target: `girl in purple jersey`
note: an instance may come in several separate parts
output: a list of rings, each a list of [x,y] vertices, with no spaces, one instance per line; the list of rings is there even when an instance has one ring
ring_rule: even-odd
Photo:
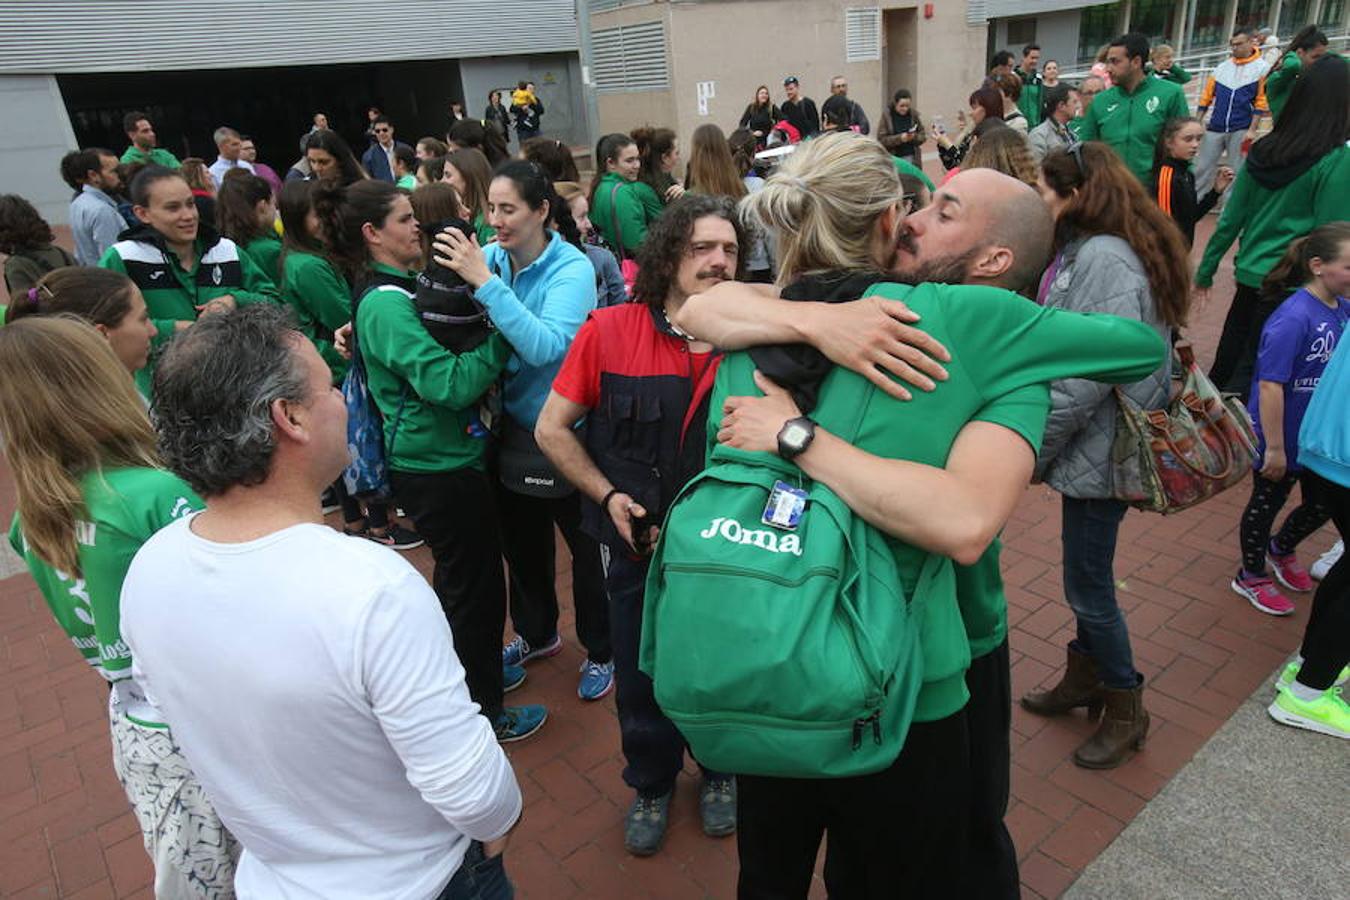
[[[1350,316],[1350,302],[1344,298],[1350,291],[1350,221],[1325,224],[1292,244],[1265,282],[1266,292],[1278,292],[1301,284],[1268,319],[1262,331],[1248,407],[1256,426],[1259,452],[1251,497],[1241,519],[1240,538],[1244,563],[1230,586],[1262,612],[1281,616],[1293,613],[1295,606],[1279,589],[1276,582],[1293,592],[1310,592],[1315,585],[1294,554],[1295,546],[1327,522],[1330,513],[1305,486],[1303,502],[1287,517],[1273,539],[1270,532],[1275,518],[1301,475],[1298,454],[1298,434],[1305,410]]]

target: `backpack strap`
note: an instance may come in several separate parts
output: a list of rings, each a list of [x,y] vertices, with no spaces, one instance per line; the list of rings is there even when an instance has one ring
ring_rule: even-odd
[[[610,211],[611,223],[615,231],[615,237],[621,260],[627,259],[628,256],[623,243],[623,238],[618,221],[617,216],[616,195],[622,183],[616,182],[611,189],[610,198],[611,207]]]

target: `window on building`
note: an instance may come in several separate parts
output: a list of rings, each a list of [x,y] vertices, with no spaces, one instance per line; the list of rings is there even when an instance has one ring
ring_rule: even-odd
[[[1119,33],[1119,3],[1109,3],[1086,8],[1081,11],[1078,52],[1078,61],[1080,65],[1091,64],[1095,59],[1100,49]]]
[[[1037,20],[1033,18],[1023,18],[1019,19],[1012,19],[1007,22],[1007,45],[1017,47],[1036,42],[1036,30]]]
[[[1346,0],[1324,0],[1319,22],[1322,26],[1322,30],[1329,35],[1334,32],[1342,30],[1346,17]]]
[[[1268,14],[1270,5],[1268,0],[1239,0],[1237,7],[1237,12],[1235,20],[1235,28],[1248,28],[1254,30],[1269,24]]]
[[[596,90],[603,93],[662,90],[669,88],[669,80],[664,21],[658,21],[598,30],[593,33],[593,61]]]
[[[1278,33],[1281,38],[1286,38],[1311,22],[1312,10],[1316,0],[1285,0],[1281,8]]]
[[[848,62],[879,60],[881,47],[881,15],[879,7],[850,8],[845,9],[846,58]]]
[[[1198,50],[1226,46],[1230,35],[1224,32],[1227,0],[1196,0],[1194,27],[1188,47]]]
[[[1179,5],[1173,0],[1135,0],[1131,15],[1130,30],[1142,33],[1149,37],[1151,43],[1172,43],[1175,32],[1175,18]]]

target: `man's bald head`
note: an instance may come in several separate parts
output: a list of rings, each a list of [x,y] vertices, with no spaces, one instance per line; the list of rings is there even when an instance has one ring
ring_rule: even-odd
[[[983,172],[996,176],[983,196],[989,202],[980,204],[987,214],[986,248],[1006,248],[1013,258],[1007,268],[998,276],[990,278],[988,283],[1016,291],[1021,291],[1035,284],[1050,258],[1053,242],[1054,224],[1051,212],[1037,191],[1020,180],[992,170],[970,170],[971,175]]]
[[[898,240],[892,271],[906,281],[981,284],[1021,291],[1035,282],[1049,257],[1053,235],[1053,222],[1048,209],[1034,189],[1011,177],[991,169],[973,169],[960,172],[935,192],[931,205],[906,219]]]

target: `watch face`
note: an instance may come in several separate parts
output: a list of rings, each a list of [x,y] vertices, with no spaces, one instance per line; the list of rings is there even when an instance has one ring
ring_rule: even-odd
[[[793,447],[798,447],[808,438],[809,432],[807,428],[800,424],[794,423],[785,427],[782,433],[782,438],[785,443]]]

